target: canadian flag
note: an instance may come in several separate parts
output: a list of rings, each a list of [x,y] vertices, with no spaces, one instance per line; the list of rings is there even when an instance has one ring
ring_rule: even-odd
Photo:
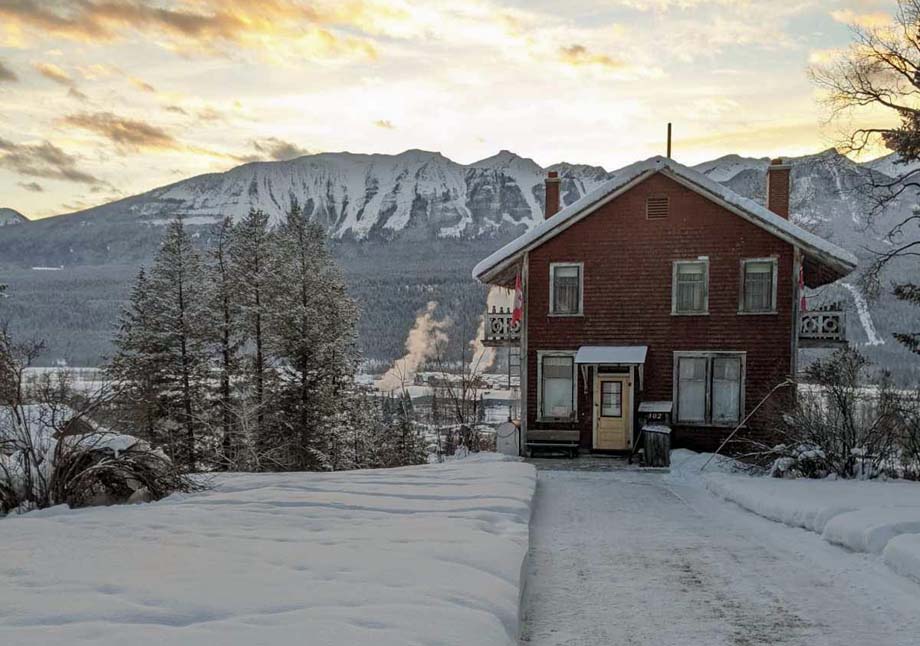
[[[523,297],[522,278],[519,272],[516,277],[514,293],[513,308],[511,322],[513,326],[521,322],[523,313]]]
[[[804,268],[800,265],[799,269],[798,284],[800,296],[800,312],[807,312],[807,301],[805,293]]]

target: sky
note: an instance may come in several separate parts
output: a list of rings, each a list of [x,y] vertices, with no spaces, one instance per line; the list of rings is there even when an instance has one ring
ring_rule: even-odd
[[[674,122],[674,157],[688,165],[732,153],[753,156],[793,156],[826,150],[840,140],[841,123],[827,123],[828,114],[807,74],[809,65],[829,60],[851,42],[850,24],[879,25],[890,19],[895,0],[379,0],[0,0],[0,207],[11,207],[34,219],[79,210],[204,173],[219,172],[250,161],[288,159],[315,152],[397,153],[414,148],[437,151],[460,163],[470,163],[507,149],[545,166],[562,161],[601,165],[609,170],[665,151],[666,123]]]

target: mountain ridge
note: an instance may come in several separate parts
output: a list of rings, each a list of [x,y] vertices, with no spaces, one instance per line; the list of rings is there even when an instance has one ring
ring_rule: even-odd
[[[51,351],[53,356],[84,363],[105,353],[118,310],[136,267],[149,261],[159,244],[163,224],[180,214],[198,241],[207,247],[212,223],[224,215],[240,217],[252,207],[266,209],[277,221],[295,198],[328,231],[339,260],[364,311],[361,327],[362,344],[368,356],[386,361],[400,352],[415,312],[430,300],[439,301],[458,326],[476,327],[484,289],[469,280],[469,271],[476,262],[543,219],[543,181],[547,170],[557,170],[562,178],[561,197],[565,206],[598,187],[611,175],[603,167],[562,162],[543,168],[534,161],[506,150],[469,164],[459,164],[438,153],[413,149],[397,154],[321,153],[283,162],[252,162],[227,171],[197,176],[95,208],[9,227],[0,237],[0,269],[18,268],[25,273],[3,278],[19,294],[8,301],[34,329],[38,323],[39,302],[47,311],[42,321],[57,321],[63,311],[73,339]],[[881,176],[873,163],[858,164],[832,149],[786,160],[792,167],[792,221],[857,254],[865,266],[873,253],[867,248],[885,246],[881,235],[918,202],[916,191],[903,194],[872,225],[865,219],[872,205],[864,190]],[[727,155],[695,167],[745,197],[763,202],[768,159]],[[875,359],[902,362],[906,359],[889,334],[916,314],[886,295],[869,306],[885,345],[866,347]],[[852,342],[866,345],[870,335],[860,327],[852,293],[840,284],[823,289],[816,299],[843,301],[853,313]],[[72,267],[82,283],[76,287],[61,285],[71,272],[27,272],[35,265]],[[911,267],[894,265],[892,278],[910,276]],[[60,330],[47,322],[43,336],[52,339]],[[89,312],[104,300],[106,310]]]
[[[0,207],[0,226],[5,226],[24,223],[30,221],[26,216],[12,208],[4,207]]]

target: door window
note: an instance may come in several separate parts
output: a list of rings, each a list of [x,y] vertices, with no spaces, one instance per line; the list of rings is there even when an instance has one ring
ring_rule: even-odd
[[[619,381],[603,381],[601,384],[601,415],[604,417],[622,417],[623,413],[622,408],[622,391],[623,383]]]

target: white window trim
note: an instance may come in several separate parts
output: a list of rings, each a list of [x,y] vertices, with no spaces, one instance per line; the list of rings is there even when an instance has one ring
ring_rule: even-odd
[[[675,260],[672,264],[672,279],[671,312],[671,316],[709,316],[709,257],[700,257],[695,259]],[[704,267],[704,306],[703,311],[695,312],[680,312],[677,308],[677,302],[678,268],[683,265],[692,265],[702,264]]]
[[[584,304],[584,262],[551,262],[549,269],[549,308],[548,316],[553,317],[578,317],[583,316]],[[575,313],[558,313],[554,311],[555,307],[555,298],[554,277],[556,268],[564,268],[567,267],[577,267],[579,270],[579,296],[578,311]]]
[[[746,351],[674,351],[673,358],[672,398],[673,422],[677,426],[734,428],[744,418],[746,407]],[[741,364],[739,398],[739,420],[724,422],[712,422],[712,375],[711,370],[712,358],[727,357],[740,358]],[[679,402],[679,358],[707,358],[705,400],[705,420],[701,422],[690,422],[680,421]]]
[[[738,310],[739,315],[753,316],[764,315],[773,315],[777,314],[777,291],[778,269],[778,258],[774,257],[752,258],[741,259],[740,270],[739,303]],[[768,310],[754,311],[745,310],[746,265],[751,262],[768,262],[772,264],[772,308]]]
[[[537,409],[536,413],[538,422],[568,422],[575,423],[578,419],[578,367],[575,363],[575,358],[578,351],[557,350],[542,350],[537,352]],[[573,373],[572,393],[573,401],[573,414],[571,418],[562,418],[543,416],[543,379],[542,370],[544,357],[572,357]]]

